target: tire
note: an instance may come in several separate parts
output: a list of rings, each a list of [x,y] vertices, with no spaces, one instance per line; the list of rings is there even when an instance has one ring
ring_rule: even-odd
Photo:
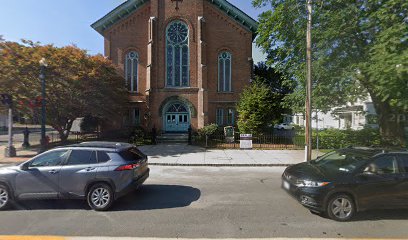
[[[89,190],[87,196],[87,200],[88,204],[93,210],[98,211],[105,211],[109,209],[114,201],[114,196],[113,192],[111,188],[108,184],[102,183],[97,183],[92,186]]]
[[[345,194],[340,194],[333,196],[328,203],[327,208],[327,213],[328,217],[336,221],[342,222],[347,221],[348,221],[354,216],[356,212],[356,208],[353,199],[349,196]]]
[[[2,184],[0,184],[0,210],[2,210],[7,209],[10,204],[11,196],[10,197],[10,192],[6,186]]]

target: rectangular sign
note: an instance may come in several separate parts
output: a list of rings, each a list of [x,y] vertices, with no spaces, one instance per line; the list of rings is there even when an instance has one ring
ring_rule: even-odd
[[[243,149],[251,149],[253,148],[252,139],[252,134],[240,134],[240,148]]]

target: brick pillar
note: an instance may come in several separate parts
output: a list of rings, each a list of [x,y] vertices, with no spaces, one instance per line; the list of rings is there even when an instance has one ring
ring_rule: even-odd
[[[206,44],[207,46],[205,32],[206,26],[204,17],[200,16],[198,18],[197,34],[198,38],[197,56],[198,70],[197,76],[198,78],[198,86],[199,90],[198,95],[198,107],[197,111],[198,123],[198,128],[201,128],[208,124],[208,96],[207,75],[207,71],[206,48]]]
[[[148,37],[147,54],[146,85],[146,93],[145,91],[146,99],[146,109],[147,113],[150,117],[147,121],[149,122],[148,126],[149,130],[156,124],[152,123],[151,118],[155,118],[157,117],[155,111],[154,107],[151,103],[153,102],[154,95],[152,90],[154,86],[154,80],[156,77],[155,71],[156,67],[156,56],[155,58],[156,50],[156,25],[157,25],[156,21],[156,17],[150,17],[148,24]]]

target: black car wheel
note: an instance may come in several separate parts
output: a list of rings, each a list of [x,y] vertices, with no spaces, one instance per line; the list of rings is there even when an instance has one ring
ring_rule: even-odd
[[[10,195],[7,187],[3,185],[0,185],[0,210],[6,209],[8,207],[10,200]]]
[[[345,194],[340,194],[331,198],[328,204],[327,209],[327,215],[332,219],[338,221],[347,221],[351,219],[354,215],[356,211],[355,205],[353,199],[349,196]]]
[[[108,209],[112,204],[114,200],[113,192],[110,186],[104,183],[100,183],[93,185],[88,192],[87,199],[89,206],[93,209],[97,211],[104,211]]]

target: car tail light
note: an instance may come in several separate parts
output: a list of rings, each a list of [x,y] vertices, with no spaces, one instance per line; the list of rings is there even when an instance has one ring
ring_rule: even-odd
[[[115,169],[115,171],[121,171],[132,170],[136,168],[140,167],[140,164],[126,164],[128,165],[123,165],[118,167],[118,168]]]

